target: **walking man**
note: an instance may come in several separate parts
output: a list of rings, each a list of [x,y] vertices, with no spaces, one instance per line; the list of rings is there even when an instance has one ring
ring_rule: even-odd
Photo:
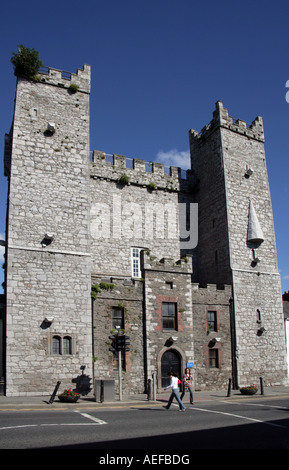
[[[185,411],[185,408],[181,400],[179,395],[178,382],[178,377],[172,372],[171,372],[168,374],[170,378],[170,385],[167,387],[165,387],[165,390],[171,388],[172,391],[168,402],[166,406],[163,407],[168,410],[174,398],[176,398],[177,401],[179,405],[179,411]]]

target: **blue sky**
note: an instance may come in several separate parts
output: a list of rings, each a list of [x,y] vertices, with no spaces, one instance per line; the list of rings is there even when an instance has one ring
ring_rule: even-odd
[[[286,83],[289,78],[289,0],[232,2],[225,0],[200,2],[189,0],[123,0],[97,0],[45,2],[15,0],[1,5],[0,52],[1,92],[0,133],[4,147],[4,136],[11,127],[16,82],[10,59],[18,44],[37,49],[45,65],[72,72],[86,63],[92,66],[91,119],[91,148],[107,152],[185,167],[189,148],[188,131],[191,127],[199,131],[211,120],[216,101],[221,99],[232,117],[242,119],[249,123],[259,114],[264,118],[266,156],[274,214],[279,266],[283,292],[289,290],[288,210],[289,186],[288,180],[289,168],[289,105],[286,101]],[[3,154],[2,150],[0,178],[0,235],[5,233],[5,222],[7,182],[3,175]],[[0,268],[0,285],[4,279]]]

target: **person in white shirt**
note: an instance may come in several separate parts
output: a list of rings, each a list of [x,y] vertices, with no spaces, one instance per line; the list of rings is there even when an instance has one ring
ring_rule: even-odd
[[[179,395],[178,382],[178,377],[176,377],[174,373],[171,372],[168,374],[170,378],[170,385],[167,387],[165,387],[165,391],[166,390],[170,388],[172,389],[171,395],[169,399],[168,403],[164,408],[168,410],[174,398],[177,400],[180,408],[179,411],[185,411],[185,408],[181,400]]]

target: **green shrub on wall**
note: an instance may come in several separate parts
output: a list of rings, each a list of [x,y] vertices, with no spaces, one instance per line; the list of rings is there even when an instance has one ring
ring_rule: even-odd
[[[39,57],[39,52],[34,49],[35,48],[29,49],[22,45],[18,45],[18,53],[13,53],[12,57],[10,60],[14,67],[14,72],[15,76],[19,77],[23,77],[31,79],[35,79],[39,69],[43,64],[42,60]]]

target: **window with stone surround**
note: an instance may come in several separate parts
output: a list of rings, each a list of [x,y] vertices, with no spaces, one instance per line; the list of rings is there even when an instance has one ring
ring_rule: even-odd
[[[207,317],[208,331],[212,331],[216,332],[218,331],[217,326],[217,312],[212,310],[209,310],[207,313]]]
[[[72,355],[72,340],[71,336],[65,335],[54,335],[52,338],[52,354],[55,355]]]
[[[62,337],[54,335],[56,336],[53,336],[52,353],[55,355],[60,355],[61,353],[61,338]]]
[[[177,303],[173,302],[162,302],[162,315],[163,329],[166,330],[177,330]]]
[[[132,277],[136,278],[140,278],[141,276],[140,256],[141,248],[134,247],[132,248],[131,249],[131,263]]]
[[[219,368],[219,353],[218,349],[209,349],[209,368]]]
[[[125,308],[117,306],[119,307],[112,307],[112,329],[118,329],[116,328],[123,329],[124,329],[124,323],[125,325],[124,316],[124,309]]]

